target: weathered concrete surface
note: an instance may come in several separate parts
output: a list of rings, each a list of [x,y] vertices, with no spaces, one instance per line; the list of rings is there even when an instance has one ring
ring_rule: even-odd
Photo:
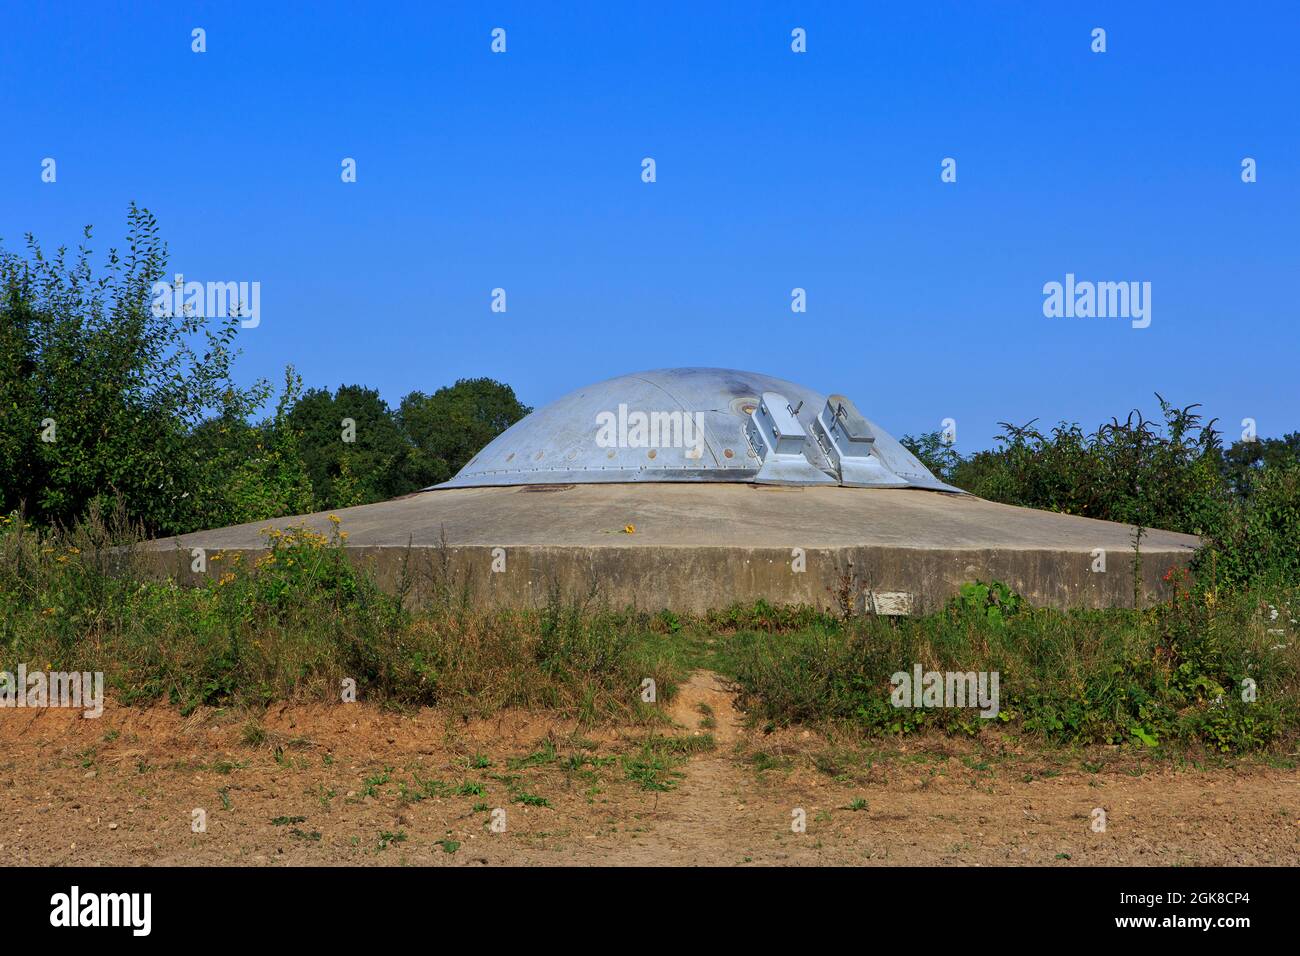
[[[997,504],[975,498],[919,490],[828,487],[789,488],[738,484],[580,484],[431,490],[391,501],[336,511],[354,559],[369,564],[387,587],[408,575],[416,595],[447,575],[487,603],[501,606],[538,605],[554,590],[567,596],[597,595],[612,606],[697,611],[757,600],[834,606],[833,590],[851,573],[857,591],[910,592],[918,611],[940,607],[963,582],[978,579],[1004,581],[1037,606],[1131,606],[1133,602],[1133,529],[1124,525]],[[323,532],[332,528],[327,512],[201,532],[151,543],[166,571],[190,581],[190,549],[261,552],[264,529],[303,525]],[[1199,542],[1194,536],[1149,530],[1141,541],[1141,569],[1146,601],[1163,594],[1162,575],[1172,566],[1186,566]],[[494,549],[504,550],[505,571],[492,572]],[[1092,571],[1097,550],[1105,551],[1105,572]],[[806,557],[806,571],[795,572],[796,548]]]

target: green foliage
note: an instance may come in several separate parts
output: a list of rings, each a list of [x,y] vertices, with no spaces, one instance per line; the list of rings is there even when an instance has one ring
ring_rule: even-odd
[[[420,479],[413,471],[413,446],[388,406],[376,390],[356,385],[343,385],[334,394],[326,389],[309,389],[294,403],[287,417],[290,428],[296,433],[315,496],[323,509],[334,509],[391,498],[420,488]],[[344,435],[344,419],[350,422],[346,441]]]
[[[946,482],[951,482],[955,471],[963,462],[962,456],[943,437],[943,432],[933,431],[918,436],[904,435],[900,440],[901,444],[920,460],[935,476]]]
[[[413,392],[393,411],[375,390],[358,385],[303,391],[301,378],[289,367],[275,411],[263,421],[253,422],[272,393],[265,380],[241,389],[232,376],[239,316],[154,315],[152,288],[166,273],[167,257],[154,216],[132,204],[128,215],[127,256],[110,249],[103,276],[94,276],[89,227],[75,260],[62,247],[52,258],[28,235],[26,256],[0,249],[0,512],[22,511],[44,526],[66,525],[86,515],[93,502],[102,512],[120,506],[149,533],[166,535],[388,499],[449,478],[481,447],[528,412],[506,385],[484,378],[462,380],[431,395]],[[346,441],[343,419],[352,422]]]
[[[669,737],[653,735],[644,740],[639,749],[624,754],[621,758],[626,779],[637,783],[641,789],[654,792],[666,792],[674,789],[683,775],[677,768],[686,762],[691,755],[716,749],[716,742],[711,734],[695,736]]]
[[[1172,600],[1143,613],[1123,610],[1062,612],[1030,608],[993,586],[969,587],[942,612],[922,618],[827,620],[807,629],[783,633],[748,631],[731,636],[719,653],[737,685],[740,704],[756,718],[775,723],[847,723],[868,734],[905,734],[929,728],[965,735],[998,725],[1056,744],[1129,744],[1143,748],[1167,745],[1239,752],[1291,745],[1300,734],[1300,661],[1292,608],[1300,606],[1300,593],[1292,589],[1271,608],[1249,595],[1213,596],[1187,590],[1175,579]],[[1000,708],[996,719],[979,718],[975,709],[894,707],[890,675],[911,672],[918,662],[927,671],[1000,673]],[[1243,700],[1247,677],[1258,684],[1257,700]],[[989,613],[1016,606],[1015,613]]]
[[[961,584],[958,597],[953,599],[953,606],[963,612],[984,618],[991,626],[996,627],[1002,625],[1007,617],[1018,613],[1024,605],[1023,599],[1005,584],[996,581],[988,584],[978,581]]]
[[[736,604],[721,610],[706,613],[706,621],[710,630],[726,633],[754,630],[784,632],[812,627],[833,621],[834,617],[807,605],[772,605],[761,599],[753,603],[744,605]]]
[[[318,508],[335,509],[389,499],[449,479],[484,445],[531,410],[517,401],[511,388],[487,378],[464,379],[429,396],[417,391],[403,398],[397,410],[390,409],[376,390],[357,385],[342,385],[333,394],[327,389],[310,389],[292,402],[286,420],[300,450]]]
[[[527,806],[551,808],[550,802],[547,798],[524,791],[519,791],[511,797],[511,803],[519,803]]]
[[[1300,432],[1277,439],[1241,440],[1224,450],[1213,422],[1203,423],[1195,405],[1177,408],[1157,395],[1162,420],[1154,423],[1135,410],[1122,422],[1116,418],[1089,434],[1076,424],[1061,423],[1046,434],[1032,426],[1003,425],[998,448],[963,457],[942,443],[937,432],[902,442],[941,478],[980,497],[1004,503],[1199,535],[1206,541],[1195,565],[1201,588],[1238,587],[1254,584],[1283,585],[1300,581]]]
[[[1256,480],[1267,472],[1288,466],[1300,466],[1300,432],[1285,434],[1282,438],[1259,438],[1252,440],[1239,440],[1223,452],[1222,470],[1233,491],[1241,498],[1248,498],[1254,489]]]
[[[47,531],[13,516],[0,516],[0,663],[37,660],[55,670],[104,671],[108,689],[121,704],[169,701],[188,713],[199,705],[260,704],[302,696],[338,701],[341,679],[355,679],[360,698],[412,705],[440,705],[467,715],[485,716],[509,707],[544,708],[592,721],[616,716],[633,721],[645,716],[639,696],[643,678],[655,679],[661,701],[671,698],[682,671],[659,641],[651,641],[644,617],[585,610],[558,602],[538,612],[488,612],[453,600],[411,608],[378,588],[369,572],[352,563],[345,549],[346,533],[335,519],[326,533],[305,527],[266,530],[266,552],[250,562],[243,552],[209,552],[207,580],[199,587],[182,587],[151,572],[151,563],[133,550],[139,529],[118,511],[105,517],[96,512],[67,531]]]
[[[1202,583],[1210,587],[1246,585],[1255,582],[1278,585],[1300,581],[1300,464],[1288,462],[1265,468],[1252,476],[1247,500],[1234,508],[1208,546],[1198,553],[1196,564]]]
[[[289,422],[289,411],[301,389],[301,379],[291,367],[286,369],[284,387],[272,416],[256,425],[229,413],[203,422],[192,432],[191,445],[201,463],[199,486],[207,492],[197,497],[192,524],[198,527],[215,527],[312,512],[318,507],[300,450],[298,437]]]
[[[414,444],[413,463],[414,471],[425,485],[449,480],[486,444],[507,428],[527,415],[533,409],[520,403],[510,387],[488,378],[459,379],[453,386],[440,388],[430,396],[416,390],[403,398],[398,409],[398,420]]]
[[[209,415],[243,419],[266,399],[265,382],[243,390],[231,379],[239,317],[155,316],[150,287],[164,276],[167,256],[153,215],[133,204],[128,213],[127,255],[109,249],[104,274],[96,278],[91,263],[91,229],[71,262],[64,247],[49,258],[34,238],[28,235],[26,257],[0,249],[0,484],[0,506],[5,512],[25,508],[46,523],[68,523],[85,514],[93,501],[105,508],[120,495],[131,515],[150,529],[169,532],[191,529],[210,489],[203,482],[206,465],[189,432]]]
[[[1002,422],[1001,448],[977,453],[951,470],[951,478],[959,487],[991,500],[1065,513],[1195,534],[1209,534],[1219,525],[1230,498],[1219,467],[1219,437],[1212,424],[1203,424],[1195,405],[1179,409],[1157,395],[1163,421],[1157,424],[1135,410],[1122,422],[1116,418],[1089,434],[1076,425],[1062,423],[1046,435],[1031,424],[1018,427]]]

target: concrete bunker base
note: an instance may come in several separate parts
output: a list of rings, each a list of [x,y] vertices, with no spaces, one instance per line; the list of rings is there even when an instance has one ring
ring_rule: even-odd
[[[1038,607],[1132,607],[1134,595],[1133,529],[1125,525],[1002,505],[966,496],[911,489],[643,483],[437,489],[390,501],[332,512],[349,535],[347,552],[390,590],[407,580],[417,601],[445,580],[489,607],[535,607],[554,593],[566,598],[594,598],[613,607],[700,612],[758,600],[835,608],[846,580],[860,608],[890,602],[898,609],[924,614],[943,605],[965,581],[1002,580]],[[304,526],[326,533],[332,528],[328,512],[195,533],[149,543],[159,570],[189,584],[203,577],[191,571],[191,548],[213,553],[245,552],[248,563],[265,549],[264,529]],[[1188,565],[1199,542],[1194,536],[1151,530],[1142,537],[1140,573],[1145,604],[1166,594],[1165,571]],[[210,563],[207,575],[229,566]],[[1103,554],[1105,571],[1092,570]]]

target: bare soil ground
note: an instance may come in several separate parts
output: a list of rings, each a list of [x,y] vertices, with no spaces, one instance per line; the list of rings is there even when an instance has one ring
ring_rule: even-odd
[[[668,708],[678,728],[586,728],[548,715],[508,713],[495,720],[467,722],[430,709],[403,715],[367,705],[281,705],[256,715],[204,709],[184,718],[173,708],[108,708],[98,721],[60,710],[0,710],[0,852],[10,861],[34,864],[327,865],[829,865],[862,864],[971,865],[1300,865],[1300,784],[1293,761],[1256,759],[1204,765],[1154,760],[1109,747],[1067,755],[1017,749],[1014,741],[968,742],[936,737],[881,744],[874,750],[797,729],[768,733],[743,726],[723,685],[700,671]],[[672,789],[648,791],[628,777],[627,760],[650,735],[714,735],[717,748],[690,756],[656,778]],[[1105,832],[1091,829],[1097,807],[1106,812]],[[195,810],[205,811],[206,830],[194,832]],[[497,810],[504,810],[504,833],[490,828]],[[807,830],[794,832],[798,810]]]

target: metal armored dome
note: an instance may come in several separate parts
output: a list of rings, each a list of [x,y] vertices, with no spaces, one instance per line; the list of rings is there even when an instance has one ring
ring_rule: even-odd
[[[455,477],[437,488],[550,484],[636,482],[720,482],[867,487],[911,487],[950,492],[961,491],[940,481],[893,437],[862,415],[847,396],[822,394],[787,381],[752,372],[707,368],[676,368],[629,374],[581,388],[526,416],[483,448]]]

